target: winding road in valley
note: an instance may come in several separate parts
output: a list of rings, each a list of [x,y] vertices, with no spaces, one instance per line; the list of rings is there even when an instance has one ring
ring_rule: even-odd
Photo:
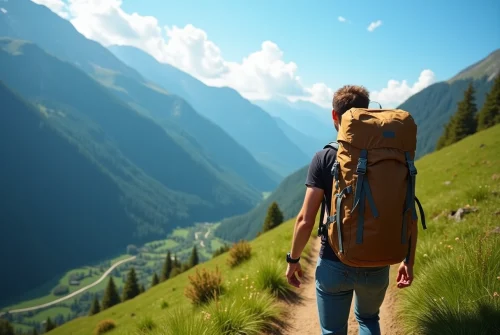
[[[8,311],[9,314],[20,313],[32,311],[39,309],[48,307],[54,305],[71,298],[97,285],[103,281],[115,268],[125,263],[136,259],[136,256],[132,256],[132,257],[125,259],[119,261],[114,264],[96,281],[78,290],[56,300],[43,304],[31,307],[12,310]],[[0,312],[0,316],[4,316],[5,312]]]

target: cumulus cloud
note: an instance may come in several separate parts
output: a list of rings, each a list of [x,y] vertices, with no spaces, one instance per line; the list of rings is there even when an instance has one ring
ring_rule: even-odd
[[[371,22],[367,29],[369,32],[373,32],[375,29],[382,25],[382,21],[380,20],[376,20],[378,21]]]
[[[370,95],[370,99],[379,103],[385,108],[396,107],[413,95],[435,82],[435,75],[432,70],[426,69],[421,72],[417,81],[413,85],[409,86],[406,80],[400,81],[402,82],[393,79],[389,80],[387,85],[388,86],[379,91],[372,91]]]
[[[31,0],[34,2],[38,4],[43,5],[49,8],[54,12],[60,16],[66,19],[69,17],[66,4],[65,4],[63,0]]]
[[[341,22],[346,22],[347,21],[346,18],[342,17],[343,16],[338,16],[338,21]]]

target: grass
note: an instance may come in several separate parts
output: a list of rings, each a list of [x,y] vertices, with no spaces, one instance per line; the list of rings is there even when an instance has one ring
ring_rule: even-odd
[[[259,269],[263,261],[267,259],[273,259],[277,262],[283,262],[284,256],[290,248],[294,221],[290,220],[250,242],[253,250],[267,250],[255,254],[239,266],[232,268],[227,264],[229,253],[223,254],[208,262],[199,265],[169,280],[149,289],[144,293],[132,300],[120,304],[93,316],[79,318],[65,324],[52,331],[53,335],[62,334],[89,334],[100,320],[111,318],[116,321],[117,327],[109,334],[138,334],[137,322],[144,317],[150,317],[158,326],[148,334],[222,334],[213,331],[214,327],[220,330],[222,320],[227,320],[229,329],[237,329],[242,320],[253,319],[250,323],[243,322],[248,329],[255,327],[261,329],[267,327],[273,323],[280,313],[277,302],[270,293],[257,291],[255,285]],[[197,270],[203,268],[211,272],[219,268],[226,288],[223,294],[207,304],[196,306],[185,296],[184,291],[189,282],[189,276],[194,276]],[[201,311],[217,316],[217,321],[212,320],[209,328],[201,326],[196,322],[202,322]],[[254,295],[249,300],[250,289],[251,285],[258,294]],[[231,313],[225,313],[225,307],[231,308]],[[228,320],[234,316],[239,319],[234,321]],[[167,306],[163,305],[163,301],[168,302]],[[306,252],[311,250],[308,244]],[[303,268],[307,271],[307,263]],[[193,331],[189,333],[186,329]]]
[[[427,214],[428,230],[419,232],[415,271],[415,280],[411,288],[402,290],[398,310],[405,333],[425,334],[492,334],[494,327],[500,330],[500,234],[492,232],[495,227],[500,226],[500,195],[500,181],[493,176],[500,172],[500,125],[466,139],[439,152],[422,158],[417,163],[417,195],[422,202]],[[468,205],[476,207],[477,211],[465,215],[463,221],[457,222],[448,218],[449,212]]]

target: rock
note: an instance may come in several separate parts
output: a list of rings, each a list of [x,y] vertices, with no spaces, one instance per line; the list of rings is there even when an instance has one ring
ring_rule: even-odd
[[[468,206],[464,207],[463,207],[451,212],[448,217],[458,222],[462,220],[465,215],[466,214],[477,211],[477,208]]]
[[[497,227],[492,230],[491,233],[500,234],[500,227],[497,226]]]
[[[494,214],[494,215],[498,215],[496,216],[500,215],[500,210],[498,212],[497,210]]]

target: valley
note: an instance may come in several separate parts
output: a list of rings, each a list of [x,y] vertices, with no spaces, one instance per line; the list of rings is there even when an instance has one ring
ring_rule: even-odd
[[[34,290],[25,294],[22,300],[7,306],[0,306],[0,314],[10,312],[8,317],[12,320],[14,327],[19,330],[37,328],[50,317],[52,321],[61,324],[75,318],[87,315],[94,295],[102,297],[109,278],[108,273],[113,279],[120,293],[123,287],[127,271],[133,267],[136,271],[139,284],[144,286],[147,291],[151,286],[153,272],[160,276],[168,250],[181,264],[188,260],[194,246],[196,246],[200,262],[210,261],[214,252],[228,243],[214,236],[213,232],[218,227],[219,223],[199,223],[191,227],[174,229],[166,238],[149,242],[141,246],[129,245],[123,254],[101,262],[73,269],[56,277],[51,281]],[[43,306],[59,300],[64,300],[49,306]],[[72,293],[76,295],[67,299]]]

